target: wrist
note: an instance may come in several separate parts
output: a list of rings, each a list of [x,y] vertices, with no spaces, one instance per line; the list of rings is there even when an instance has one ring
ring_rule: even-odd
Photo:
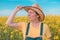
[[[17,13],[19,11],[15,10],[14,9],[14,13]]]

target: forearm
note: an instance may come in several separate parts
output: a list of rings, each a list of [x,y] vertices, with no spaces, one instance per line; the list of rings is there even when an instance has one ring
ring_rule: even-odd
[[[50,40],[52,39],[48,39],[46,40]]]
[[[14,10],[8,18],[7,22],[5,23],[7,24],[12,23],[15,16],[17,12],[17,11]]]
[[[47,40],[51,40],[51,37],[50,37],[48,38],[47,39]]]

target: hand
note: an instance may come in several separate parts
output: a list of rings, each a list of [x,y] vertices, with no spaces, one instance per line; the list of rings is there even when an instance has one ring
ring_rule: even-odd
[[[15,9],[16,13],[17,12],[23,8],[21,6],[17,6]]]

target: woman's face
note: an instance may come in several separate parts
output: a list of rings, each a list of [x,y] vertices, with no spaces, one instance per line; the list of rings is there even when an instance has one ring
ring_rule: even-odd
[[[33,21],[37,19],[37,15],[34,10],[30,9],[29,11],[28,9],[28,19],[31,21]]]

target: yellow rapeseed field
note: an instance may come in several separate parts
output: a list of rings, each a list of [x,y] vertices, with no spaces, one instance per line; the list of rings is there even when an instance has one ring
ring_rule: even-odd
[[[0,17],[0,40],[23,40],[23,35],[21,30],[14,29],[10,27],[9,28],[6,24],[5,26],[5,23],[8,17],[4,16]],[[51,40],[60,40],[60,16],[55,16],[47,15],[45,18],[45,20],[43,22],[47,24],[48,24],[49,28],[50,28],[51,34],[52,35]],[[28,22],[28,17],[24,16],[19,17],[21,16],[17,17],[15,17],[14,22]]]

